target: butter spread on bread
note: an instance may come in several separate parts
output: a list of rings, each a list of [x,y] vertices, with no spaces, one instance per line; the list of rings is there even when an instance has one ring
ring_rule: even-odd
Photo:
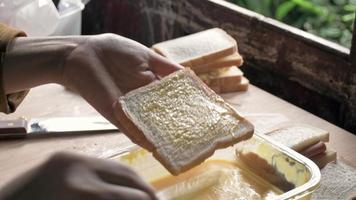
[[[122,108],[126,115],[153,146],[152,150],[154,157],[160,161],[171,173],[176,175],[193,167],[200,163],[213,154],[216,149],[226,147],[251,137],[254,131],[252,124],[238,114],[233,107],[228,104],[219,96],[205,85],[190,69],[186,68],[171,74],[158,81],[132,91],[120,98]]]

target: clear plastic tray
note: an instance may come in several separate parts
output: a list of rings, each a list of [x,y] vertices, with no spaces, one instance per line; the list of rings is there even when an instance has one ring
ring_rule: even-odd
[[[265,199],[309,199],[312,192],[318,187],[320,180],[320,170],[312,161],[290,149],[271,140],[263,135],[255,134],[251,139],[239,143],[234,146],[225,149],[217,150],[205,163],[220,161],[224,161],[235,164],[248,178],[260,184],[264,184],[268,183],[276,193],[276,195],[269,196]],[[111,158],[130,166],[147,181],[151,183],[166,179],[171,180],[166,186],[161,184],[157,192],[158,196],[165,197],[161,199],[189,199],[178,197],[182,192],[174,186],[184,184],[185,181],[189,181],[186,177],[192,178],[192,176],[200,177],[207,173],[210,177],[214,177],[213,173],[217,171],[196,169],[192,169],[178,177],[172,177],[166,169],[146,151],[136,146],[132,146],[119,155]],[[188,183],[193,187],[198,188],[199,184],[206,185],[215,178],[210,178],[203,182],[191,181]],[[166,198],[169,193],[176,193],[170,198]],[[191,170],[199,171],[192,175]],[[224,177],[216,173],[215,177]],[[240,196],[235,199],[245,199]],[[208,191],[200,188],[201,192]],[[174,184],[172,186],[172,180],[174,180]]]

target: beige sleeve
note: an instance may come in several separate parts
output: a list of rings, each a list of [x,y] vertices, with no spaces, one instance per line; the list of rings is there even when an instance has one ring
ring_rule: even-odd
[[[7,45],[13,38],[17,37],[26,36],[26,35],[23,31],[13,28],[10,27],[4,24],[0,23],[0,112],[9,113],[14,112],[19,104],[20,104],[28,92],[29,91],[23,91],[15,93],[9,94],[5,94],[3,84],[3,72],[2,67]]]

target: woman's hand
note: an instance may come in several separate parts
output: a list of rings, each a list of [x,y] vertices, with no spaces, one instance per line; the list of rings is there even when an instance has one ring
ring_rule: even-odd
[[[123,129],[119,122],[115,116],[124,116],[124,113],[114,113],[123,111],[114,104],[120,96],[132,90],[147,84],[182,68],[181,66],[171,62],[144,46],[132,40],[113,34],[103,34],[94,36],[59,37],[39,38],[16,38],[9,46],[5,57],[4,66],[4,80],[5,92],[10,93],[30,88],[39,85],[47,83],[59,83],[76,91],[85,99],[100,113],[119,128]],[[149,150],[151,148],[143,136],[137,136],[127,135],[135,142]],[[138,140],[134,137],[144,138]],[[124,133],[128,134],[129,130]]]
[[[132,90],[160,79],[162,77],[182,68],[181,66],[170,62],[161,56],[155,53],[146,47],[132,40],[113,34],[104,34],[96,36],[87,37],[85,41],[79,44],[66,58],[64,62],[63,71],[61,82],[64,85],[77,91],[99,112],[113,123],[118,124],[112,108],[114,104],[120,96]]]
[[[131,130],[124,130],[122,123],[129,123],[121,119],[126,118],[119,104],[115,104],[119,97],[128,92],[157,80],[183,67],[170,62],[141,44],[126,38],[112,34],[97,35],[99,36],[88,37],[73,50],[66,58],[64,62],[61,83],[66,86],[78,91],[96,110],[118,127],[134,142],[149,150],[152,149],[152,145],[148,142],[144,136]]]
[[[65,153],[57,153],[40,166],[26,173],[9,184],[0,191],[0,199],[7,200],[76,200],[84,199],[89,200],[152,200],[156,199],[153,189],[139,178],[132,170],[125,166],[114,162]]]
[[[47,83],[58,83],[75,90],[85,99],[100,113],[114,124],[120,128],[120,124],[115,116],[123,115],[122,110],[118,109],[117,99],[122,95],[132,90],[147,84],[182,68],[155,53],[146,47],[132,40],[113,34],[105,34],[92,36],[56,37],[40,38],[16,38],[8,46],[3,65],[3,80],[5,93],[9,94]],[[58,154],[51,158],[46,163],[16,180],[5,188],[0,195],[0,199],[46,199],[50,200],[59,199],[148,199],[155,199],[153,190],[127,167],[106,161],[66,154]],[[144,141],[135,141],[144,147],[149,148]],[[135,137],[128,135],[131,139]]]

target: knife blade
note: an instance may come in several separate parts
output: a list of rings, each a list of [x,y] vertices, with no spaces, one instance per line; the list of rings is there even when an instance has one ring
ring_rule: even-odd
[[[45,118],[37,118],[29,119],[21,118],[13,120],[0,121],[0,139],[7,139],[22,138],[26,137],[35,136],[55,134],[77,133],[100,132],[108,132],[118,130],[118,128],[102,117],[95,116],[93,117],[67,117]]]

